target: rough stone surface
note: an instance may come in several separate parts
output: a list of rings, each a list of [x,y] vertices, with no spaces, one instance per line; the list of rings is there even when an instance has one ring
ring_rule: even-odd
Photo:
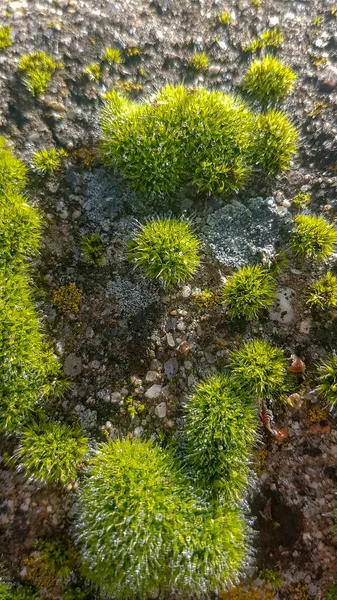
[[[158,418],[162,419],[166,417],[167,408],[165,402],[162,402],[156,406],[155,409],[155,413]]]
[[[165,374],[169,379],[173,377],[178,373],[179,367],[178,362],[176,358],[172,358],[170,359],[164,363],[164,368]]]
[[[277,290],[276,297],[273,307],[269,310],[270,318],[274,321],[282,323],[287,324],[291,323],[294,319],[294,311],[293,304],[295,297],[295,291],[288,287]]]
[[[151,386],[145,393],[146,398],[151,399],[157,399],[160,395],[162,390],[162,386],[157,384]]]
[[[76,354],[74,353],[70,353],[66,358],[64,364],[64,370],[66,375],[70,377],[75,377],[79,375],[81,373],[82,369],[82,362],[80,357],[76,356]]]

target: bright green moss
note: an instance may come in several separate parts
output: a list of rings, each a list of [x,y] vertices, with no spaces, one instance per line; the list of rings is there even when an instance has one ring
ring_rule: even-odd
[[[171,453],[160,449],[147,441],[116,440],[100,446],[89,462],[88,474],[80,489],[77,525],[86,575],[101,588],[102,593],[122,599],[145,598],[155,589],[160,588],[163,593],[173,589],[180,592],[201,594],[225,586],[236,575],[244,560],[246,551],[247,529],[243,518],[235,508],[226,507],[217,511],[192,497],[188,486],[178,469]]]
[[[253,53],[259,49],[268,48],[274,48],[282,45],[283,41],[283,36],[282,32],[279,32],[277,28],[273,28],[275,29],[265,31],[257,38],[252,41],[248,46],[243,45],[241,50]]]
[[[103,245],[101,239],[98,234],[94,233],[92,234],[86,234],[82,236],[81,243],[81,249],[84,255],[89,262],[98,266],[102,265],[103,259]]]
[[[253,340],[246,343],[237,350],[231,354],[231,359],[230,366],[232,370],[232,376],[237,385],[245,391],[249,396],[253,396],[258,399],[262,399],[271,398],[282,391],[287,373],[287,361],[281,349],[271,345],[267,342],[263,340]]]
[[[43,175],[49,174],[55,172],[59,168],[61,163],[60,158],[63,156],[67,156],[66,152],[62,150],[57,150],[55,147],[50,149],[43,149],[42,151],[34,153],[32,160],[32,165],[34,169],[39,173]]]
[[[250,170],[249,162],[252,130],[252,115],[244,104],[230,95],[198,89],[191,93],[182,86],[175,88],[168,86],[147,102],[135,105],[115,92],[106,95],[106,103],[102,114],[101,125],[102,135],[100,144],[106,164],[119,167],[133,188],[145,193],[154,192],[159,195],[166,196],[173,193],[184,184],[193,184],[200,190],[211,193],[237,189],[243,185]]]
[[[232,20],[230,15],[228,11],[222,11],[219,15],[218,20],[220,24],[230,25],[228,24],[230,24]]]
[[[142,269],[146,278],[151,279],[158,278],[167,288],[180,283],[191,277],[197,268],[200,261],[198,253],[199,243],[187,222],[171,219],[159,219],[150,221],[141,226],[136,238],[129,243],[127,257],[138,267]]]
[[[32,94],[33,96],[37,96],[45,91],[53,73],[57,69],[62,69],[64,65],[60,62],[54,62],[52,58],[48,57],[44,52],[38,51],[39,52],[32,53],[26,56],[21,56],[18,66],[18,70],[23,72],[23,82]]]
[[[239,499],[247,482],[250,452],[256,437],[256,414],[255,407],[248,395],[234,386],[230,378],[223,375],[215,375],[198,384],[197,388],[186,406],[186,424],[184,432],[186,444],[186,467],[190,472],[192,477],[204,489],[227,500],[235,501]]]
[[[318,368],[318,391],[327,402],[330,408],[333,409],[335,408],[337,401],[337,357],[335,354],[331,354],[324,359],[321,363]]]
[[[15,453],[14,457],[18,464],[18,468],[23,471],[25,475],[28,479],[45,483],[58,483],[65,484],[74,481],[77,475],[77,467],[81,462],[87,450],[87,439],[80,430],[70,428],[66,425],[55,423],[47,422],[45,423],[36,423],[24,428],[21,433],[19,446]]]
[[[223,298],[226,307],[231,317],[255,317],[259,311],[270,306],[275,298],[275,287],[274,278],[270,275],[268,271],[258,266],[247,266],[242,268],[228,278],[223,288]]]
[[[13,193],[16,194],[21,193],[24,189],[26,182],[26,178],[27,170],[24,164],[20,160],[16,159],[6,147],[6,143],[4,138],[0,137],[0,195],[8,195]]]
[[[10,46],[12,45],[11,37],[12,29],[10,26],[1,26],[0,29],[0,50]]]
[[[294,73],[287,67],[271,56],[265,56],[264,58],[253,61],[245,74],[242,85],[243,89],[255,97],[265,102],[282,100],[292,91],[294,81],[296,77]]]
[[[83,73],[88,76],[88,78],[92,81],[98,82],[100,78],[100,65],[97,63],[90,63],[83,69]]]
[[[296,143],[297,135],[295,127],[289,121],[284,113],[274,110],[269,110],[256,116],[255,142],[252,150],[254,164],[268,175],[274,175],[283,170],[289,169],[290,160],[296,149]]]
[[[337,278],[329,272],[324,276],[317,281],[312,284],[309,289],[307,302],[312,306],[322,309],[337,308]]]
[[[196,71],[206,71],[208,68],[208,59],[204,52],[199,54],[197,53],[193,54],[190,58],[188,64],[188,66],[192,69]]]
[[[310,194],[306,193],[299,193],[293,197],[292,201],[293,205],[297,208],[305,208],[308,204],[309,203],[311,198]]]
[[[106,62],[111,65],[112,64],[120,64],[121,62],[121,57],[120,52],[117,48],[106,47],[103,55],[102,60]]]
[[[290,242],[293,253],[301,259],[309,258],[315,260],[324,260],[333,252],[334,246],[337,240],[337,232],[334,228],[334,226],[321,217],[317,217],[300,215],[296,215],[293,221],[295,226],[291,236]]]

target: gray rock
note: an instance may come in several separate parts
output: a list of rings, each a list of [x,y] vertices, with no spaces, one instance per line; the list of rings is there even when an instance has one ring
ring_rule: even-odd
[[[244,205],[235,201],[210,214],[203,229],[203,237],[219,262],[226,266],[238,268],[247,264],[254,264],[257,255],[262,254],[271,256],[275,253],[274,246],[275,238],[282,236],[284,230],[289,219],[284,214],[285,208],[277,205],[273,197],[265,198],[258,197],[249,199]]]
[[[171,333],[167,333],[166,337],[168,345],[173,348],[175,347],[175,342],[172,334]]]
[[[320,73],[319,71],[318,77],[319,81],[325,85],[331,88],[335,88],[337,85],[337,69],[334,65],[328,64]]]
[[[110,400],[111,399],[109,390],[103,389],[98,391],[97,396],[100,399],[106,402],[109,402]]]
[[[147,382],[152,382],[156,381],[157,377],[157,372],[155,371],[149,371],[146,373],[145,380]]]
[[[81,358],[77,357],[75,353],[70,353],[66,358],[64,364],[64,370],[66,375],[70,377],[75,377],[79,375],[81,373],[82,369],[82,365]]]
[[[164,363],[164,368],[165,374],[168,378],[172,378],[173,377],[178,373],[179,367],[178,362],[176,358],[172,358],[170,359]]]
[[[120,403],[122,400],[122,395],[118,392],[113,392],[110,397],[110,401],[113,403]]]
[[[162,386],[157,384],[156,384],[151,387],[145,392],[145,397],[149,399],[157,399],[160,395],[162,390]]]
[[[295,296],[295,292],[290,288],[282,288],[277,291],[276,296],[275,302],[273,306],[269,312],[271,320],[286,324],[291,323],[294,318],[294,310],[292,304],[292,302]]]
[[[165,402],[162,402],[156,406],[155,409],[155,413],[157,417],[161,419],[164,418],[165,418],[167,410]]]
[[[138,274],[136,272],[132,280],[127,279],[117,276],[114,281],[109,281],[107,285],[107,289],[106,293],[107,297],[114,297],[120,313],[137,314],[143,311],[151,305],[159,302],[159,293],[157,285],[153,282],[149,282]]]

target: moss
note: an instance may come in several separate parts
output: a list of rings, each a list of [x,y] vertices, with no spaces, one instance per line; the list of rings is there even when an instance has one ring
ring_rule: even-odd
[[[145,408],[145,405],[141,403],[142,402],[136,400],[131,396],[130,396],[126,399],[125,403],[127,407],[128,414],[130,415],[131,419],[135,418],[135,417],[143,412]]]
[[[101,266],[103,262],[103,245],[101,239],[98,234],[94,233],[92,234],[86,234],[82,236],[81,243],[81,249],[84,255],[89,262],[98,266]]]
[[[252,53],[260,49],[266,48],[274,48],[279,46],[283,44],[283,33],[279,32],[277,28],[273,28],[275,29],[265,31],[257,38],[252,41],[248,46],[244,45],[242,46],[242,50]]]
[[[223,298],[226,307],[231,317],[255,317],[259,311],[271,305],[275,297],[275,293],[276,289],[273,277],[267,271],[258,266],[245,266],[229,277],[223,288]]]
[[[219,23],[221,24],[228,25],[230,24],[232,20],[230,15],[229,12],[225,11],[223,11],[219,14],[218,19]]]
[[[60,166],[61,162],[61,157],[66,157],[67,153],[63,150],[58,150],[55,148],[51,148],[49,149],[43,149],[42,151],[34,153],[32,160],[32,165],[34,170],[43,175],[54,173]]]
[[[337,18],[337,3],[333,5],[332,6],[329,11],[331,16]]]
[[[77,476],[77,467],[81,462],[87,450],[87,444],[88,440],[83,436],[81,431],[76,429],[72,429],[65,425],[55,423],[47,422],[33,424],[23,429],[21,434],[19,446],[16,451],[14,457],[18,464],[18,468],[22,471],[29,480],[38,481],[44,483],[58,483],[65,484],[74,481]]]
[[[56,304],[60,312],[64,314],[71,313],[76,315],[79,311],[79,307],[82,291],[73,283],[69,283],[69,286],[61,286],[54,291],[52,298],[52,303]]]
[[[102,60],[106,62],[111,65],[112,64],[120,64],[121,62],[121,57],[120,52],[117,48],[106,47],[103,55]]]
[[[33,592],[30,587],[16,586],[4,581],[0,581],[0,600],[40,600],[37,594]]]
[[[100,78],[100,65],[97,63],[90,63],[83,69],[83,73],[88,76],[88,78],[92,81],[98,82]]]
[[[208,68],[208,59],[204,52],[199,54],[197,53],[193,54],[190,58],[188,64],[188,66],[192,69],[196,71],[206,71]]]
[[[80,489],[77,526],[86,575],[101,588],[101,593],[124,599],[138,597],[143,598],[159,587],[163,593],[171,589],[182,592],[199,595],[226,585],[235,576],[245,557],[247,530],[239,510],[228,507],[217,511],[192,497],[189,493],[189,489],[170,452],[162,450],[147,441],[116,440],[101,445],[89,462],[88,474]]]
[[[307,301],[309,305],[322,309],[337,308],[337,278],[329,272],[311,285],[308,291],[308,297]]]
[[[121,90],[126,94],[130,94],[134,91],[137,95],[138,94],[143,90],[143,85],[138,83],[127,81],[117,81],[115,84],[115,88],[119,90]]]
[[[127,256],[129,260],[133,261],[137,267],[141,268],[148,279],[158,278],[166,288],[180,283],[191,277],[197,268],[200,260],[198,253],[199,243],[187,222],[171,219],[154,219],[141,226],[137,236],[129,244]]]
[[[333,252],[334,246],[337,240],[337,232],[334,228],[334,226],[321,217],[306,216],[302,215],[296,215],[293,221],[294,227],[290,242],[291,248],[294,254],[303,260],[307,258],[314,260],[324,260]]]
[[[202,309],[211,309],[221,302],[221,300],[218,293],[208,288],[206,288],[200,292],[192,298],[192,302]]]
[[[1,26],[0,29],[0,49],[3,49],[12,45],[11,37],[12,29],[10,26]]]
[[[252,7],[253,6],[257,8],[261,6],[261,0],[251,0]]]
[[[127,57],[131,58],[134,57],[138,56],[140,53],[140,51],[138,47],[130,46],[126,48],[126,53]]]
[[[184,432],[185,444],[185,457],[186,467],[192,478],[205,491],[228,501],[236,501],[240,499],[244,488],[247,483],[251,450],[256,437],[256,412],[255,407],[248,395],[234,386],[231,379],[223,375],[215,375],[198,384],[186,407],[186,424]]]
[[[255,143],[252,150],[253,160],[258,168],[259,168],[268,175],[274,175],[280,171],[289,169],[290,161],[296,150],[296,143],[297,135],[295,127],[290,123],[285,114],[275,110],[269,110],[256,116]]]
[[[258,99],[266,102],[282,100],[292,91],[295,78],[295,74],[287,67],[271,56],[267,56],[261,59],[253,61],[245,74],[242,84],[243,89]]]
[[[312,23],[314,26],[318,26],[322,24],[322,17],[318,16],[317,16],[312,19]]]
[[[231,353],[231,359],[230,364],[233,379],[239,387],[243,389],[248,395],[258,399],[272,398],[283,391],[287,373],[287,361],[281,349],[271,345],[265,341],[256,339],[246,343],[239,349]]]
[[[292,201],[293,205],[297,208],[305,208],[310,201],[311,197],[311,195],[307,193],[299,193],[293,197]]]
[[[27,169],[21,161],[15,158],[7,148],[5,139],[0,136],[0,196],[9,196],[13,194],[20,194],[24,189],[26,182]]]
[[[39,51],[20,58],[18,66],[18,70],[23,73],[23,82],[32,94],[33,96],[37,96],[45,91],[53,73],[57,69],[62,69],[64,65],[60,62],[55,62],[43,52]]]
[[[337,357],[334,353],[326,357],[320,364],[318,368],[317,376],[318,386],[318,390],[321,395],[331,409],[335,409],[337,401]]]

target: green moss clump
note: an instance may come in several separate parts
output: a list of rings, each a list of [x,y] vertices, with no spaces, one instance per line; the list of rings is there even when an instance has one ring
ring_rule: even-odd
[[[111,65],[112,64],[120,64],[121,62],[121,57],[120,52],[117,48],[106,47],[103,55],[102,60],[106,62]]]
[[[77,467],[81,462],[87,450],[87,439],[80,430],[68,428],[68,426],[56,423],[47,422],[45,423],[33,424],[23,429],[21,433],[20,444],[14,455],[15,460],[18,462],[18,468],[23,471],[28,479],[45,483],[58,483],[65,484],[74,481],[77,475]]]
[[[196,71],[206,71],[208,68],[208,59],[205,53],[203,52],[199,54],[198,53],[194,53],[190,58],[188,64],[188,66],[192,69]]]
[[[0,581],[0,600],[40,600],[37,594],[33,592],[30,588],[26,587],[16,587],[4,581]]]
[[[208,288],[203,289],[205,290],[200,291],[197,295],[192,298],[192,302],[199,307],[203,309],[210,309],[214,308],[218,304],[219,304],[221,300],[219,297],[218,293]]]
[[[275,110],[269,110],[256,116],[255,143],[253,147],[253,160],[258,167],[268,175],[274,175],[280,171],[289,169],[289,164],[292,156],[296,150],[296,142],[297,136],[295,128],[283,113]]]
[[[309,193],[298,193],[298,194],[294,196],[292,200],[293,204],[296,208],[305,208],[308,204],[310,201],[311,197]]]
[[[228,11],[222,11],[219,15],[218,20],[220,24],[230,25],[228,24],[230,24],[232,20],[230,15]]]
[[[20,160],[16,159],[6,147],[6,143],[4,138],[0,136],[0,196],[8,196],[12,194],[20,194],[25,189],[27,170],[25,166]]]
[[[258,266],[245,266],[229,277],[223,288],[223,299],[227,309],[231,317],[254,317],[261,309],[266,308],[271,305],[275,297],[275,287],[274,278],[270,275],[268,271]]]
[[[328,356],[322,361],[318,368],[318,391],[327,402],[330,408],[333,409],[335,408],[337,401],[337,356],[334,354]]]
[[[67,153],[63,150],[57,150],[55,147],[50,149],[43,149],[42,151],[34,153],[32,160],[32,165],[34,170],[43,175],[54,173],[60,166],[61,161],[60,160],[61,157],[67,156]]]
[[[86,234],[82,236],[81,243],[81,249],[84,255],[89,262],[98,266],[101,266],[103,262],[103,244],[98,234],[95,233],[91,234]]]
[[[186,465],[192,476],[202,488],[210,491],[217,496],[218,494],[226,500],[238,501],[247,482],[250,452],[256,437],[256,412],[255,407],[248,395],[234,386],[230,378],[222,375],[215,375],[200,383],[186,406],[186,425],[184,433],[186,442]]]
[[[283,36],[282,32],[279,32],[277,28],[273,28],[275,29],[264,31],[260,36],[252,41],[248,46],[244,45],[242,47],[242,51],[252,52],[252,53],[260,49],[266,48],[274,48],[282,45],[283,41]]]
[[[191,277],[197,268],[200,261],[198,253],[199,243],[187,222],[166,218],[168,219],[154,219],[141,226],[136,238],[129,243],[127,255],[128,259],[134,262],[136,266],[142,269],[146,278],[151,279],[158,278],[166,288],[180,283]]]
[[[243,89],[257,98],[265,102],[282,100],[292,91],[294,82],[296,75],[287,67],[271,56],[265,56],[264,58],[253,61],[246,72],[242,85]]]
[[[272,398],[277,392],[279,394],[283,389],[287,373],[287,361],[281,349],[273,346],[263,340],[253,340],[246,343],[236,351],[232,352],[230,366],[232,370],[232,376],[237,385],[243,389],[248,395],[253,396],[258,399]]]
[[[3,49],[12,45],[11,37],[12,29],[10,26],[1,26],[0,29],[0,49]]]
[[[23,72],[23,82],[32,94],[33,96],[37,96],[45,91],[53,73],[57,69],[62,69],[64,65],[60,62],[54,62],[52,58],[48,57],[44,52],[38,51],[39,52],[32,53],[26,56],[21,56],[18,66],[18,70]]]
[[[246,546],[246,526],[238,510],[228,507],[222,511],[216,511],[189,495],[189,488],[178,469],[170,452],[162,450],[147,441],[116,440],[101,445],[89,462],[88,474],[80,489],[77,527],[86,575],[101,588],[102,593],[123,599],[136,597],[145,598],[155,589],[160,588],[163,593],[169,590],[201,594],[228,584],[241,566],[245,556]]]
[[[337,278],[329,272],[324,276],[317,281],[312,284],[309,289],[307,302],[312,306],[322,309],[337,308]]]
[[[337,232],[334,228],[333,224],[328,223],[323,217],[317,217],[300,215],[296,215],[293,221],[295,226],[290,241],[292,252],[301,259],[309,258],[315,260],[324,260],[333,252],[334,246],[337,240]]]
[[[91,81],[93,81],[98,82],[100,78],[100,65],[97,63],[90,63],[83,69],[83,73],[88,76]]]
[[[109,165],[119,168],[134,189],[147,193],[153,192],[162,196],[173,194],[181,185],[194,184],[199,190],[210,193],[239,189],[245,182],[250,171],[250,155],[253,118],[246,105],[231,96],[218,92],[208,92],[204,89],[197,89],[190,93],[182,85],[175,88],[168,86],[144,104],[135,104],[113,92],[106,95],[106,103],[102,113],[101,125],[102,135],[100,144],[104,161]]]

